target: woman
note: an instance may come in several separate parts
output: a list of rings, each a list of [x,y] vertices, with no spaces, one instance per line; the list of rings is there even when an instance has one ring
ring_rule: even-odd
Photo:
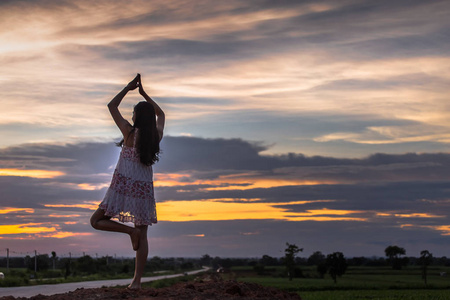
[[[130,236],[132,247],[136,251],[135,270],[134,278],[128,288],[133,289],[140,289],[142,276],[148,255],[147,228],[153,223],[157,223],[153,185],[153,178],[152,165],[157,161],[160,150],[159,145],[162,138],[165,121],[164,111],[145,93],[139,73],[135,78],[118,94],[109,102],[108,107],[112,117],[122,133],[123,138],[119,145],[123,147],[114,173],[111,184],[103,200],[91,218],[91,224],[95,229],[109,231],[126,233]],[[138,103],[134,109],[132,118],[134,125],[125,120],[119,111],[118,107],[124,97],[128,92],[137,88],[139,86],[139,93],[147,100]],[[113,216],[123,222],[132,222],[136,225],[132,227],[110,220]]]

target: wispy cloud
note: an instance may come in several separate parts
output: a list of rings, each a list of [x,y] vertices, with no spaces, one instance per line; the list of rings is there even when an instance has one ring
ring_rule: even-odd
[[[23,127],[19,135],[10,133],[15,128],[3,127],[8,138],[1,141],[5,146],[30,141],[67,140],[71,137],[95,138],[116,136],[120,133],[113,127],[104,105],[137,70],[142,73],[154,96],[161,101],[169,116],[168,134],[181,135],[188,125],[193,136],[252,138],[257,133],[254,124],[264,123],[268,116],[284,134],[267,131],[264,140],[278,144],[269,151],[281,153],[301,148],[308,154],[318,153],[330,155],[337,152],[350,151],[354,157],[371,154],[370,147],[351,147],[353,143],[377,145],[377,151],[399,152],[406,147],[415,151],[434,151],[443,149],[448,142],[448,110],[447,97],[449,57],[446,33],[450,25],[443,12],[449,10],[446,1],[379,3],[360,1],[322,1],[313,3],[293,2],[278,3],[246,1],[208,2],[185,4],[179,1],[123,2],[96,1],[95,5],[87,1],[66,2],[51,1],[5,2],[2,6],[0,39],[5,41],[0,49],[2,56],[2,124]],[[289,130],[289,117],[316,116],[323,122],[321,134],[312,126],[303,126],[297,131]],[[359,127],[344,131],[345,123],[363,119]],[[330,117],[342,119],[336,126],[326,122]],[[413,131],[407,126],[408,120],[416,123]],[[229,128],[240,123],[238,134]],[[243,121],[239,111],[252,117]],[[132,105],[125,101],[124,108],[128,112]],[[33,111],[21,108],[33,103]],[[376,119],[383,119],[385,123],[374,125]],[[28,22],[15,22],[20,16]],[[196,104],[186,99],[197,99]]]

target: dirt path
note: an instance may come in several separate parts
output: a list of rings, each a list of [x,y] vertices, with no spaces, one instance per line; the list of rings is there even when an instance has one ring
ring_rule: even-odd
[[[93,288],[108,287],[120,285],[126,285],[130,283],[132,279],[118,279],[114,280],[89,281],[69,283],[45,285],[0,288],[0,297],[6,296],[21,297],[31,297],[39,294],[44,295],[52,295],[64,293],[76,290],[76,289],[81,288],[87,289],[88,288]],[[163,275],[159,276],[149,277],[142,278],[142,282],[146,282],[175,277],[184,276],[184,274],[175,274],[171,275]],[[204,267],[204,269],[187,272],[188,275],[196,274],[210,270]]]
[[[215,273],[207,273],[199,276],[193,280],[188,282],[180,282],[168,287],[162,288],[146,288],[139,290],[130,290],[123,288],[80,288],[73,291],[47,296],[41,295],[33,296],[30,298],[15,297],[11,296],[0,297],[0,300],[276,300],[302,300],[298,294],[280,290],[275,288],[262,286],[258,284],[229,280],[225,280],[220,276]]]

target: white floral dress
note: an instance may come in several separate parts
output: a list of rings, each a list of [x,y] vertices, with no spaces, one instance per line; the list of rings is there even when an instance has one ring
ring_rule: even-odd
[[[102,202],[98,206],[105,211],[105,215],[115,218],[122,222],[132,222],[136,225],[149,225],[157,223],[156,207],[154,195],[152,166],[147,166],[141,163],[139,159],[139,155],[136,148],[123,145],[116,168],[115,169],[111,183]],[[137,130],[136,129],[134,145],[136,145]]]

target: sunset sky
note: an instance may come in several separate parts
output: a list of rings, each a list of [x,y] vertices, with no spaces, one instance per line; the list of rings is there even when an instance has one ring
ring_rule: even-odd
[[[105,105],[139,72],[145,88],[167,114],[161,159],[154,167],[158,223],[149,228],[150,256],[198,257],[204,254],[225,257],[283,256],[286,241],[305,249],[301,256],[307,257],[317,250],[327,254],[339,250],[347,256],[383,256],[388,245],[404,246],[407,255],[416,256],[426,249],[436,256],[450,255],[450,2],[405,0],[281,1],[203,1],[160,0],[156,1],[105,1],[13,0],[0,3],[0,256],[6,256],[6,247],[15,255],[56,252],[61,257],[71,254],[134,256],[127,236],[96,231],[89,226],[89,217],[103,198],[111,179],[120,149],[113,144],[122,138]],[[131,120],[132,106],[142,99],[133,90],[120,107],[124,116]]]

